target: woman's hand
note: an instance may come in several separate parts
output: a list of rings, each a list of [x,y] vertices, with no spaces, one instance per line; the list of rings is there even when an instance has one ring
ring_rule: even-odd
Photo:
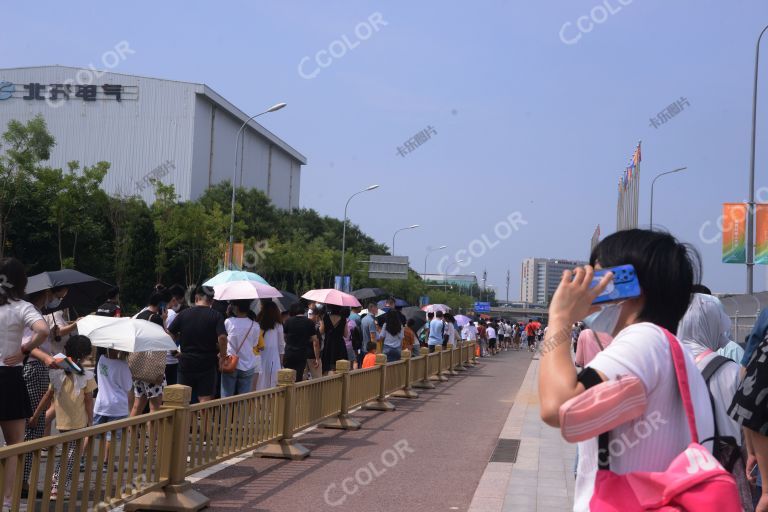
[[[613,278],[613,274],[609,272],[604,275],[600,281],[594,288],[589,288],[594,276],[594,269],[588,265],[583,267],[579,267],[572,271],[567,270],[563,272],[561,281],[550,303],[549,309],[550,323],[554,320],[569,325],[589,315],[592,308],[592,301],[604,291]]]
[[[751,473],[757,464],[757,457],[753,454],[748,454],[746,462],[746,477],[750,484],[755,485],[757,480],[756,474]]]
[[[5,365],[10,366],[15,366],[20,363],[23,362],[26,356],[23,352],[19,351],[19,352],[10,356],[6,357],[3,361]]]

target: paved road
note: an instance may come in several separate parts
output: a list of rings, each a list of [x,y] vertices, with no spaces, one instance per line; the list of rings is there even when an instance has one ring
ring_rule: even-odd
[[[424,393],[415,400],[392,399],[398,409],[393,412],[357,411],[353,416],[362,423],[362,428],[354,433],[316,428],[298,439],[311,450],[311,455],[303,461],[249,458],[197,482],[193,486],[211,499],[211,511],[245,510],[280,511],[350,510],[370,512],[407,510],[421,512],[456,510],[466,511],[491,455],[531,360],[531,353],[527,352],[503,352],[497,357],[480,359],[478,366],[440,385],[434,390],[418,390]]]

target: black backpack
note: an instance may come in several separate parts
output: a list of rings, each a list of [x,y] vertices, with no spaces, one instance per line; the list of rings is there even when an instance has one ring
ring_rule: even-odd
[[[363,339],[362,332],[359,326],[355,326],[352,330],[351,335],[352,346],[355,351],[363,349]]]
[[[733,472],[733,469],[742,457],[741,449],[737,440],[730,436],[720,436],[717,424],[717,419],[715,415],[715,404],[713,396],[709,387],[710,380],[720,367],[732,360],[721,355],[717,355],[711,360],[701,372],[707,386],[708,391],[713,412],[714,433],[713,444],[713,455],[728,472]]]

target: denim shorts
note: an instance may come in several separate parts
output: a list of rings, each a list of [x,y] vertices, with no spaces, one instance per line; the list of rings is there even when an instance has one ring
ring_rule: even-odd
[[[94,426],[103,424],[127,418],[129,416],[108,416],[104,415],[94,414],[93,419],[93,424]],[[122,433],[121,430],[116,430],[116,436],[119,441]],[[106,432],[106,440],[111,442],[111,432]]]

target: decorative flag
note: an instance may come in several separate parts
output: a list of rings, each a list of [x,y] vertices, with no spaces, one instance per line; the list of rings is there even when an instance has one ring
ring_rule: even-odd
[[[738,263],[742,264],[746,263],[746,246],[745,241],[747,210],[747,205],[743,203],[723,203],[722,263]]]
[[[768,264],[768,204],[757,204],[755,208],[756,224],[755,254],[754,263],[757,264]]]

